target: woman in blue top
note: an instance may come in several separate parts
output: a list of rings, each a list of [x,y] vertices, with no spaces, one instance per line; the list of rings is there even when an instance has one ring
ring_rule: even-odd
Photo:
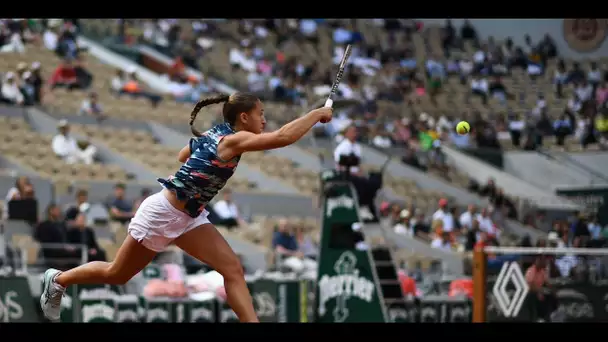
[[[222,274],[229,304],[241,322],[258,322],[239,260],[224,238],[208,220],[205,207],[222,188],[233,174],[243,153],[250,151],[261,151],[283,147],[294,143],[307,133],[317,122],[329,122],[332,117],[332,108],[326,107],[314,110],[271,133],[262,133],[265,125],[263,103],[253,94],[238,92],[230,96],[222,95],[202,100],[197,103],[191,114],[190,125],[194,136],[178,155],[178,160],[184,164],[172,177],[157,179],[163,186],[162,190],[143,201],[129,225],[127,237],[117,254],[113,262],[91,262],[64,272],[54,269],[47,270],[44,275],[40,302],[45,317],[56,322],[60,317],[60,304],[62,296],[68,286],[78,284],[124,284],[151,262],[155,255],[173,243],[190,255],[205,263]],[[193,126],[196,116],[202,107],[222,103],[224,122],[200,134]]]

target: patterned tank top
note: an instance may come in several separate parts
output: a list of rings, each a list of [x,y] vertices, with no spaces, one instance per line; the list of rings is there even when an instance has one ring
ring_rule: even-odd
[[[240,155],[228,161],[221,160],[217,153],[217,147],[222,138],[235,132],[227,122],[215,126],[203,133],[201,137],[193,137],[189,144],[191,153],[190,157],[175,174],[167,179],[159,178],[158,181],[166,188],[174,192],[180,201],[186,201],[185,209],[191,217],[198,217],[205,207],[225,185],[234,172],[240,159]]]

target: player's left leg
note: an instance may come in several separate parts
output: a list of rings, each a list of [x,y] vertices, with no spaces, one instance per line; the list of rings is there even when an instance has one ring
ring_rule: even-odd
[[[252,298],[244,278],[243,268],[238,257],[223,237],[211,223],[205,223],[187,232],[174,240],[174,244],[190,255],[207,264],[223,276],[227,297],[228,303],[236,314],[241,322],[259,322],[254,309]]]

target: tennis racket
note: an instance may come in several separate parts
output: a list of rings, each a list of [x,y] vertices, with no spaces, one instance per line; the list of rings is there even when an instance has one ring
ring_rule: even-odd
[[[349,57],[351,53],[352,47],[349,43],[345,49],[344,54],[340,63],[338,72],[336,77],[332,85],[328,98],[325,103],[325,107],[332,107],[333,103],[333,97],[337,91],[339,85],[343,76],[344,71]]]

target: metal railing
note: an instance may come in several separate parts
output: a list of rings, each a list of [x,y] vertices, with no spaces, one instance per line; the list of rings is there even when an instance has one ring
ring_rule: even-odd
[[[33,266],[45,266],[51,264],[82,264],[87,262],[89,249],[83,244],[57,243],[40,243],[33,241],[22,242],[17,245],[6,244],[7,247],[12,249],[12,253],[6,252],[4,256],[5,261],[4,264],[12,269],[16,273],[27,274]],[[75,253],[75,257],[67,257],[49,258],[44,256],[44,250],[66,250],[67,248]],[[30,260],[29,250],[37,245],[36,253],[37,252],[36,260]]]

